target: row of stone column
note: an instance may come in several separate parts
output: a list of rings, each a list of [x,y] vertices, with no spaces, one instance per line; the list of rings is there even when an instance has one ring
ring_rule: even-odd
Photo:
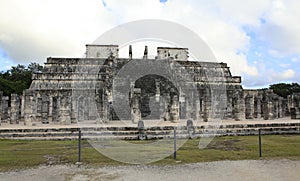
[[[16,94],[11,94],[11,96],[10,100],[8,96],[4,96],[2,91],[0,91],[0,124],[2,123],[19,124],[19,123],[21,119],[21,97],[20,97]]]
[[[55,124],[70,124],[76,120],[76,116],[75,114],[79,111],[75,111],[73,108],[71,93],[67,91],[63,92],[59,92],[53,93],[47,92],[47,94],[40,94],[33,90],[25,90],[23,94],[24,100],[22,108],[22,112],[24,112],[24,124],[29,125],[33,125],[37,123],[47,124],[51,122]]]
[[[300,119],[300,93],[293,93],[293,94],[288,96],[288,107],[290,111],[291,120],[292,119]]]
[[[285,99],[277,95],[271,90],[258,90],[260,91],[254,90],[256,91],[248,90],[244,90],[245,108],[245,119],[261,118],[261,117],[266,120],[271,119],[275,119],[280,118],[286,116],[287,106]]]

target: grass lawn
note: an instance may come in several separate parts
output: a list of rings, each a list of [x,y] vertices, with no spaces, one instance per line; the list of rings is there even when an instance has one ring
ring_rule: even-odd
[[[78,154],[77,141],[38,141],[4,140],[0,140],[0,171],[5,171],[17,169],[21,169],[42,165],[71,163],[72,164],[76,163]],[[208,161],[227,160],[259,159],[258,148],[258,136],[228,136],[224,137],[217,137],[204,149],[198,149],[199,139],[189,140],[177,151],[177,160],[181,163],[188,163]],[[300,160],[300,135],[262,135],[262,158],[267,159],[277,159],[284,158],[296,160]],[[123,164],[108,158],[102,155],[89,145],[88,141],[82,141],[82,154],[81,158],[83,163],[97,166],[114,165],[121,165]],[[163,165],[170,164],[179,164],[170,156],[153,164]],[[132,141],[139,144],[142,141]]]

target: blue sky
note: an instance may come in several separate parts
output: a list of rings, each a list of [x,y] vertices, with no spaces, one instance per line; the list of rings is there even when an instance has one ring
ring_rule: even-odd
[[[300,1],[296,0],[186,0],[128,0],[124,1],[112,0],[29,0],[12,0],[8,1],[0,0],[0,71],[4,71],[17,64],[27,64],[33,61],[43,64],[48,56],[57,57],[82,57],[85,50],[85,44],[91,43],[104,32],[118,25],[139,19],[162,19],[172,21],[185,26],[198,34],[210,46],[218,60],[227,63],[231,68],[232,74],[242,76],[242,85],[246,88],[256,88],[265,87],[269,84],[281,82],[300,82],[300,26],[299,22],[300,18]],[[139,54],[143,55],[143,46],[133,48]]]

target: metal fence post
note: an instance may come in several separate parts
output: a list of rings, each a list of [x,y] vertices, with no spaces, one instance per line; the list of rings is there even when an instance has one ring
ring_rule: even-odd
[[[257,130],[259,131],[259,157],[262,157],[262,150],[261,137],[261,129]]]
[[[82,162],[81,161],[81,130],[79,127],[78,136],[78,163]]]
[[[174,127],[174,154],[173,157],[175,161],[176,159],[176,127]]]

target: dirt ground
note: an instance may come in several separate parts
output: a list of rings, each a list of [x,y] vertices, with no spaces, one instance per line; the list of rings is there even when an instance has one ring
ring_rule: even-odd
[[[208,162],[189,164],[184,165],[166,166],[135,165],[129,166],[105,167],[97,168],[86,165],[82,165],[79,167],[75,165],[63,165],[45,166],[24,170],[0,173],[0,180],[7,180],[16,181],[20,180],[24,181],[35,180],[68,180],[72,181],[91,180],[135,180],[139,181],[144,180],[219,180],[228,180],[232,181],[239,180],[300,180],[300,161],[284,160],[253,160],[231,161],[226,161]]]

